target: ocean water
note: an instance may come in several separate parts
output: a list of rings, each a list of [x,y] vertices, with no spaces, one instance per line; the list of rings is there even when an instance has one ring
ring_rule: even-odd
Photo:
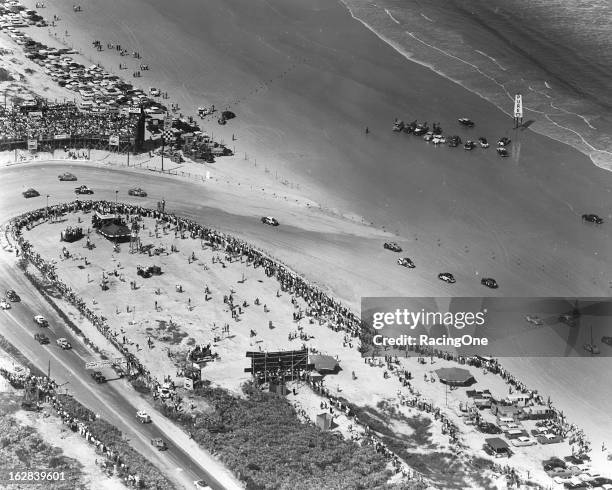
[[[487,99],[509,115],[512,111],[514,94],[522,94],[525,113],[524,121],[535,131],[571,145],[591,158],[595,164],[612,171],[612,31],[612,0],[600,0],[342,0],[355,17],[408,58],[428,67]]]

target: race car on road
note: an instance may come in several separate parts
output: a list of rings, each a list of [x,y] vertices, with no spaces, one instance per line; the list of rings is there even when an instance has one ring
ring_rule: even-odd
[[[481,280],[481,284],[492,289],[494,289],[498,288],[498,285],[494,278],[482,278]]]
[[[40,315],[35,315],[34,318],[35,323],[39,325],[41,327],[48,327],[48,322],[44,316]]]
[[[405,257],[397,260],[398,265],[409,268],[415,268],[415,264],[414,263],[410,258],[406,257]]]
[[[9,301],[14,302],[19,302],[20,300],[20,298],[14,290],[7,290],[5,294],[6,297]]]
[[[78,194],[92,194],[94,193],[93,190],[92,190],[85,185],[80,186],[75,188],[75,193]]]
[[[61,181],[77,181],[77,177],[74,174],[67,172],[66,173],[60,174],[57,178]]]
[[[543,320],[537,316],[533,315],[527,315],[525,318],[526,321],[536,326],[540,326],[544,324]]]
[[[207,483],[205,480],[197,480],[199,481],[194,481],[194,487],[199,490],[211,490],[211,488]]]
[[[49,339],[46,335],[39,333],[38,333],[34,335],[35,340],[39,342],[42,345],[47,344],[49,343]]]
[[[60,338],[56,340],[56,344],[60,347],[65,350],[71,349],[71,344],[64,338]]]
[[[21,194],[26,198],[31,198],[40,196],[40,193],[36,190],[32,188],[30,188],[25,191]]]
[[[147,196],[147,194],[143,189],[139,188],[132,188],[130,189],[129,189],[128,193],[130,196],[145,197]]]
[[[269,216],[265,216],[261,218],[261,222],[268,225],[273,226],[279,226],[279,222],[273,217]]]
[[[455,283],[456,281],[454,277],[451,273],[445,272],[438,274],[438,278],[443,281],[448,283],[451,284]]]
[[[402,251],[402,249],[397,243],[393,242],[385,242],[384,244],[384,248],[388,250],[390,250],[394,252],[398,252],[398,253]]]

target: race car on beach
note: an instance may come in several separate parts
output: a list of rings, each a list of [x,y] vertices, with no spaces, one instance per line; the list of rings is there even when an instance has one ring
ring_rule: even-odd
[[[406,257],[405,257],[397,260],[398,265],[409,268],[415,268],[415,264],[414,263],[410,258]]]
[[[582,218],[583,223],[585,221],[590,223],[599,224],[603,224],[604,220],[599,216],[595,214],[583,214],[581,218]]]
[[[128,190],[128,193],[130,196],[145,197],[147,196],[147,194],[143,189],[139,188],[132,188]]]
[[[469,118],[461,117],[463,118],[459,118],[458,121],[461,125],[468,127],[474,127],[475,125],[475,123],[471,120]]]
[[[481,284],[492,289],[497,289],[498,287],[498,285],[494,278],[482,278],[481,280]]]
[[[456,282],[456,281],[453,275],[452,274],[447,272],[443,272],[443,273],[438,274],[438,278],[443,281],[447,283],[452,284]]]
[[[451,147],[457,147],[460,143],[461,145],[462,141],[461,138],[457,135],[452,135],[448,140],[448,146]]]
[[[469,140],[465,142],[464,147],[465,150],[472,150],[477,147],[474,141]]]
[[[265,216],[261,218],[261,222],[268,225],[273,226],[279,226],[279,224],[278,220],[273,217],[269,216]]]
[[[0,300],[0,309],[5,310],[11,309],[11,304],[5,300]]]
[[[531,315],[526,315],[525,319],[527,322],[532,324],[536,326],[540,326],[544,324],[543,320],[538,317],[539,316]]]
[[[35,323],[41,327],[48,327],[48,322],[44,316],[40,315],[35,315],[34,318]]]
[[[75,193],[78,194],[94,194],[94,191],[89,188],[85,185],[81,185],[81,186],[75,188]]]
[[[14,290],[10,289],[6,291],[5,296],[9,301],[14,302],[18,302],[20,301],[20,297],[19,296]]]
[[[31,198],[40,196],[40,193],[36,190],[32,188],[30,188],[25,191],[21,194],[26,198]]]
[[[482,137],[479,137],[478,140],[481,147],[482,148],[488,148],[489,146],[489,144],[486,138]]]
[[[60,338],[56,340],[56,344],[60,347],[65,350],[71,349],[71,345],[67,340],[66,338]]]
[[[502,137],[497,141],[498,146],[503,147],[504,147],[508,146],[511,142],[512,141],[508,138],[506,137]]]
[[[498,155],[502,157],[508,157],[509,155],[508,150],[504,147],[497,147],[496,150]]]
[[[397,243],[393,242],[385,242],[384,245],[384,249],[390,250],[394,252],[398,252],[398,253],[402,251],[402,249]]]
[[[77,181],[77,177],[74,174],[67,172],[66,173],[60,174],[57,178],[61,181]]]
[[[37,333],[34,335],[34,339],[42,345],[47,344],[49,344],[49,338],[45,335],[41,333]]]

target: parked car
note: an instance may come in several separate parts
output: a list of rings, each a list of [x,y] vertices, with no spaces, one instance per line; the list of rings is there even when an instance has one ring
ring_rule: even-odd
[[[18,302],[20,301],[20,297],[19,296],[14,290],[10,289],[6,291],[5,296],[9,301],[14,302]]]
[[[45,335],[41,333],[36,333],[34,336],[35,340],[39,342],[42,346],[42,344],[47,344],[50,342],[48,337]]]
[[[130,196],[145,197],[147,196],[147,194],[143,189],[139,188],[132,188],[128,190],[128,193]]]
[[[67,340],[66,338],[60,338],[56,340],[56,344],[60,347],[65,350],[71,349],[71,345]]]
[[[92,377],[96,383],[100,384],[106,382],[106,377],[99,371],[93,371],[91,374]]]
[[[36,190],[32,188],[30,188],[25,191],[21,194],[26,198],[31,198],[40,196],[40,193]]]
[[[539,436],[538,435],[537,439],[540,444],[552,444],[559,443],[563,441],[563,438],[560,436],[552,434],[543,434]]]
[[[526,436],[520,436],[516,438],[511,440],[512,445],[519,447],[535,445],[536,441]]]
[[[4,300],[0,300],[0,309],[5,310],[11,309],[11,305],[8,301]]]
[[[74,174],[67,172],[64,173],[59,175],[58,177],[60,181],[77,181],[77,177]]]
[[[35,323],[41,327],[48,327],[49,324],[47,320],[44,316],[40,315],[35,315],[34,318]]]
[[[273,226],[279,226],[279,223],[276,218],[269,216],[265,216],[261,218],[261,222],[268,225]]]

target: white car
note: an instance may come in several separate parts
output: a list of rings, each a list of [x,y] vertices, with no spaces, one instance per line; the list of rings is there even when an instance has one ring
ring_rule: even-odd
[[[60,338],[56,340],[56,344],[60,347],[65,350],[71,349],[71,345],[67,340],[66,338]]]
[[[527,315],[525,318],[526,321],[533,324],[534,325],[539,326],[543,325],[543,321],[537,316]]]
[[[8,302],[4,300],[1,300],[0,303],[0,309],[4,310],[11,309],[11,304]]]
[[[517,447],[524,446],[528,446],[535,445],[536,441],[525,436],[519,436],[518,438],[514,439],[511,441],[513,445]]]
[[[48,322],[43,315],[36,315],[35,317],[34,315],[34,320],[38,325],[42,327],[46,327],[48,326]]]

